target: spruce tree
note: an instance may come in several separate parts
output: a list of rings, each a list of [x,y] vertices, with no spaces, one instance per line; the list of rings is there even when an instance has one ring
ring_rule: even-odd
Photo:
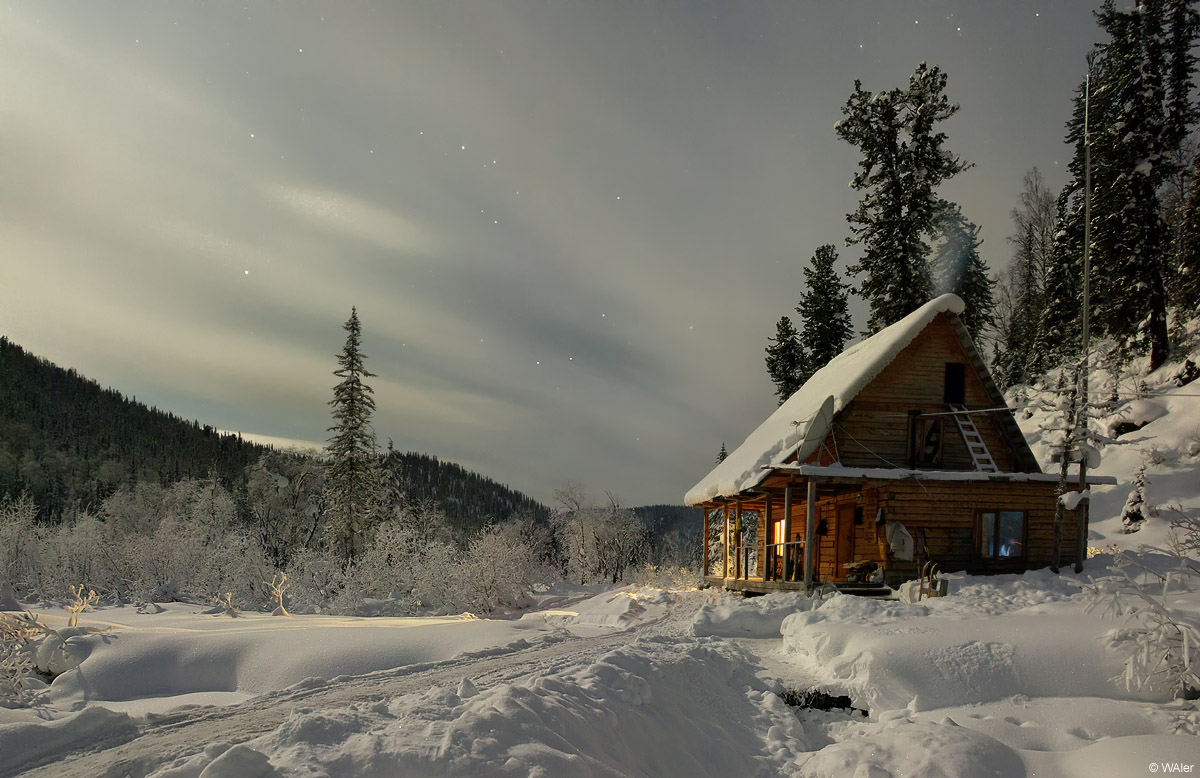
[[[716,460],[716,464],[720,464],[722,462],[728,457],[728,453],[725,445],[722,441]]]
[[[856,211],[846,217],[852,228],[847,245],[863,244],[864,256],[849,271],[862,277],[857,291],[870,305],[868,333],[874,333],[903,317],[930,299],[933,291],[927,258],[929,248],[926,240],[932,234],[937,213],[943,206],[935,194],[941,182],[970,167],[944,147],[946,136],[935,127],[959,110],[945,95],[946,75],[937,67],[920,64],[906,87],[878,93],[864,91],[859,80],[842,111],[845,118],[836,125],[837,135],[863,153],[851,187],[865,193]]]
[[[1083,214],[1082,199],[1068,188],[1059,196],[1057,208],[1059,229],[1053,240],[1043,299],[1044,305],[1040,314],[1040,325],[1035,331],[1034,340],[1026,372],[1029,380],[1055,366],[1069,355],[1077,356],[1080,342],[1083,227]]]
[[[849,285],[844,283],[833,266],[839,256],[834,245],[827,244],[816,249],[809,267],[804,268],[806,289],[796,310],[801,316],[801,331],[800,338],[804,359],[798,378],[801,386],[815,372],[843,351],[852,331],[848,302]]]
[[[373,525],[376,517],[379,493],[379,477],[375,435],[370,421],[375,407],[372,389],[363,379],[375,376],[365,368],[365,356],[361,351],[361,328],[356,309],[352,308],[351,316],[344,326],[347,336],[344,348],[337,358],[339,367],[333,374],[342,379],[334,388],[334,395],[330,403],[334,425],[328,429],[332,434],[326,450],[329,461],[327,476],[328,493],[326,519],[326,532],[330,548],[346,563],[351,563],[362,549],[365,535]]]
[[[997,293],[994,327],[995,344],[994,375],[1004,388],[1029,381],[1031,376],[1043,370],[1034,357],[1034,345],[1045,304],[1045,295],[1056,226],[1056,209],[1054,195],[1045,184],[1040,171],[1035,167],[1026,173],[1017,207],[1011,211],[1014,233],[1008,238],[1015,250],[1006,272],[1001,275]]]
[[[1196,169],[1193,173],[1183,209],[1183,216],[1177,250],[1177,264],[1175,271],[1174,299],[1179,309],[1177,316],[1186,317],[1200,313],[1200,153],[1196,158]]]
[[[982,242],[979,236],[980,228],[965,218],[957,205],[948,205],[939,217],[938,223],[941,236],[932,264],[932,272],[938,290],[956,294],[963,300],[965,308],[961,318],[969,333],[977,340],[992,324],[995,301],[993,293],[994,281],[989,277],[987,266],[980,256],[978,249]]]
[[[1093,257],[1095,297],[1094,315],[1099,331],[1130,342],[1139,337],[1151,351],[1151,370],[1167,359],[1168,335],[1166,320],[1165,259],[1167,233],[1157,189],[1169,164],[1165,94],[1162,2],[1149,0],[1131,11],[1117,10],[1109,0],[1096,15],[1111,40],[1100,49],[1094,104],[1092,169],[1093,191]]]
[[[779,399],[780,406],[803,384],[799,377],[804,373],[806,358],[796,330],[789,317],[785,316],[779,320],[775,338],[769,338],[769,344],[766,350],[766,365],[769,376],[776,387],[776,394]]]

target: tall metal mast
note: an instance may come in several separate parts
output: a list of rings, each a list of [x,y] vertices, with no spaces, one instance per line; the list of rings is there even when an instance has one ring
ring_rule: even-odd
[[[1080,455],[1080,465],[1078,491],[1082,494],[1086,493],[1088,411],[1090,323],[1090,226],[1091,192],[1089,108],[1090,100],[1090,81],[1091,61],[1085,81],[1084,150],[1085,179],[1082,314],[1082,350],[1078,372],[1076,433]],[[1081,572],[1087,549],[1087,538],[1089,522],[1090,498],[1084,497],[1079,504],[1079,524],[1077,530],[1077,546],[1075,572]]]

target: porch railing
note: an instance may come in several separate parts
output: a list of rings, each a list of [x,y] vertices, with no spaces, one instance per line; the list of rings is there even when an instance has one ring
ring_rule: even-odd
[[[731,578],[744,579],[759,577],[758,560],[763,560],[761,578],[766,581],[803,582],[804,543],[802,539],[793,541],[753,545],[734,545],[729,573]]]

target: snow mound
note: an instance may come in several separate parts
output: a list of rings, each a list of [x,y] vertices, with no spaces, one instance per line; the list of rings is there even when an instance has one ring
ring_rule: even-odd
[[[801,593],[773,593],[764,596],[730,602],[704,604],[697,612],[692,623],[692,633],[698,637],[710,636],[756,638],[779,638],[780,627],[784,618],[794,613],[811,609],[814,601]]]
[[[892,720],[886,727],[865,735],[833,744],[821,750],[805,763],[801,774],[807,778],[891,778],[898,775],[907,778],[993,778],[1026,775],[1023,759],[1015,750],[988,736],[959,726],[951,719],[936,723],[904,717]]]
[[[576,634],[595,634],[616,629],[626,629],[662,618],[676,599],[675,595],[662,589],[638,585],[628,585],[609,589],[581,601],[554,609],[548,609],[522,615],[522,621],[533,621],[544,620],[558,623]]]
[[[89,707],[72,716],[50,723],[21,723],[0,724],[0,773],[10,774],[19,768],[26,768],[48,757],[70,750],[102,742],[110,745],[134,738],[138,733],[137,727],[127,714],[114,712],[101,707]]]
[[[814,611],[785,617],[780,631],[791,658],[832,689],[850,695],[856,705],[874,713],[899,709],[918,711],[995,701],[1015,696],[1034,697],[1102,697],[1124,699],[1149,699],[1153,692],[1133,693],[1111,680],[1122,673],[1124,655],[1111,648],[1107,638],[1114,624],[1084,612],[1084,603],[1078,598],[1028,596],[1001,601],[976,609],[986,598],[979,583],[975,592],[955,603],[956,597],[936,598],[914,605],[836,595]],[[995,588],[1021,589],[1012,581]]]
[[[445,660],[460,654],[486,650],[511,652],[556,632],[546,621],[483,620],[459,616],[374,618],[300,615],[288,620],[245,611],[237,620],[199,615],[197,606],[170,602],[161,613],[140,613],[132,608],[102,608],[88,615],[88,625],[51,631],[37,648],[37,665],[58,675],[38,702],[43,715],[55,716],[84,704],[100,704],[136,715],[160,713],[185,704],[233,704],[260,694],[343,675],[357,675]],[[66,618],[58,609],[39,613],[49,625]],[[21,713],[4,712],[9,721]]]
[[[464,699],[449,687],[337,711],[298,712],[272,733],[249,743],[283,771],[317,775],[496,776],[528,775],[545,777],[663,775],[775,775],[803,752],[802,730],[791,710],[772,693],[760,691],[751,666],[733,647],[653,637],[609,653],[581,670],[539,673],[518,683],[496,686]],[[698,711],[721,711],[719,716],[698,715]]]
[[[1167,408],[1159,403],[1142,399],[1137,399],[1128,403],[1116,413],[1106,419],[1108,437],[1115,438],[1126,432],[1143,428],[1149,423],[1165,416],[1168,412]]]

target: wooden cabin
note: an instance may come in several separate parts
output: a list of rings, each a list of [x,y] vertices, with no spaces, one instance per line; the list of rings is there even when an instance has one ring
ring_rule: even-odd
[[[956,295],[943,295],[876,334],[852,346],[822,368],[685,496],[685,503],[705,510],[705,579],[711,584],[754,591],[805,588],[820,583],[850,583],[880,579],[892,585],[918,577],[925,563],[973,573],[1016,572],[1054,564],[1057,475],[1043,473],[961,321],[963,303]],[[1069,509],[1064,520],[1058,563],[1066,567],[1086,555],[1086,514]],[[1116,483],[1112,478],[1092,476],[1087,483]]]

